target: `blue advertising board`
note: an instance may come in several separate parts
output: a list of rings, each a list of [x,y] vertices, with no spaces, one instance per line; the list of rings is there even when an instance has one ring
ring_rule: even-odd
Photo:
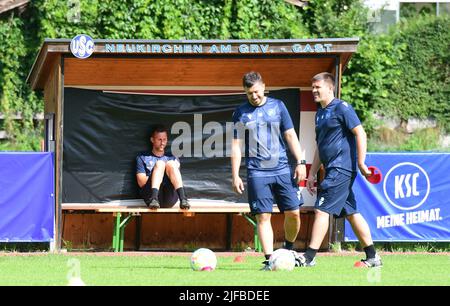
[[[0,242],[49,242],[54,240],[54,171],[52,153],[16,152],[12,153],[6,152],[0,152]]]
[[[353,187],[359,210],[369,224],[374,241],[450,241],[450,154],[442,153],[368,153],[366,159],[366,165],[379,167],[382,174],[382,181],[378,184],[370,184],[362,175],[358,175]],[[346,220],[345,225],[345,241],[356,241],[357,238]]]

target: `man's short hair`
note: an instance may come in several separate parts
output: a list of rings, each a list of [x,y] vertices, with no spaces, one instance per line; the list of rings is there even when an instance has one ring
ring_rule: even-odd
[[[243,78],[243,84],[244,88],[249,88],[259,82],[263,84],[264,84],[264,82],[260,73],[253,71],[246,73]]]
[[[160,133],[165,132],[168,136],[169,134],[168,129],[163,125],[162,124],[158,124],[158,125],[153,126],[153,128],[152,128],[150,136],[153,137],[155,133]]]
[[[312,82],[321,81],[323,81],[322,80],[331,85],[332,85],[333,89],[335,86],[335,80],[334,75],[328,72],[323,72],[318,74],[317,74],[312,78]]]

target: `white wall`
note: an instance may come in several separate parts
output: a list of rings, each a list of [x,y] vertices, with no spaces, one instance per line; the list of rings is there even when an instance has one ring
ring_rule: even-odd
[[[389,10],[393,10],[397,11],[399,7],[399,0],[364,0],[365,5],[372,10],[378,10],[382,8],[384,5],[384,9]],[[411,2],[419,2],[421,1],[417,1],[411,0]]]

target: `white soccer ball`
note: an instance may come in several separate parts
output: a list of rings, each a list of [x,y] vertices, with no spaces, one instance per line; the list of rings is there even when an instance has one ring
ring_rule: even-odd
[[[195,251],[191,256],[191,268],[195,271],[211,271],[215,269],[217,264],[217,259],[215,253],[209,249],[205,248],[200,248]]]
[[[276,271],[291,271],[294,269],[295,265],[295,257],[293,252],[285,249],[277,249],[277,250],[273,252],[273,253],[269,259],[269,264],[271,268],[271,270]]]

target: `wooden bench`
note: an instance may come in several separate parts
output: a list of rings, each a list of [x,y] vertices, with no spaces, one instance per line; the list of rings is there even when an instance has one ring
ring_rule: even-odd
[[[204,213],[237,214],[241,215],[253,226],[254,232],[254,239],[255,251],[262,252],[262,247],[260,243],[257,231],[257,226],[255,218],[250,213],[250,209],[248,203],[236,203],[224,201],[196,199],[190,199],[191,209],[185,210],[179,208],[178,204],[171,208],[149,209],[142,200],[128,200],[114,201],[106,203],[62,203],[62,211],[66,213],[81,212],[112,213],[115,218],[113,228],[113,236],[112,247],[115,252],[123,252],[124,240],[124,234],[125,228],[133,218],[142,214],[162,214],[175,213],[182,214],[187,217],[193,217],[197,214]],[[273,213],[281,213],[275,204],[273,208]],[[312,207],[302,207],[301,211],[309,211],[313,209]]]

